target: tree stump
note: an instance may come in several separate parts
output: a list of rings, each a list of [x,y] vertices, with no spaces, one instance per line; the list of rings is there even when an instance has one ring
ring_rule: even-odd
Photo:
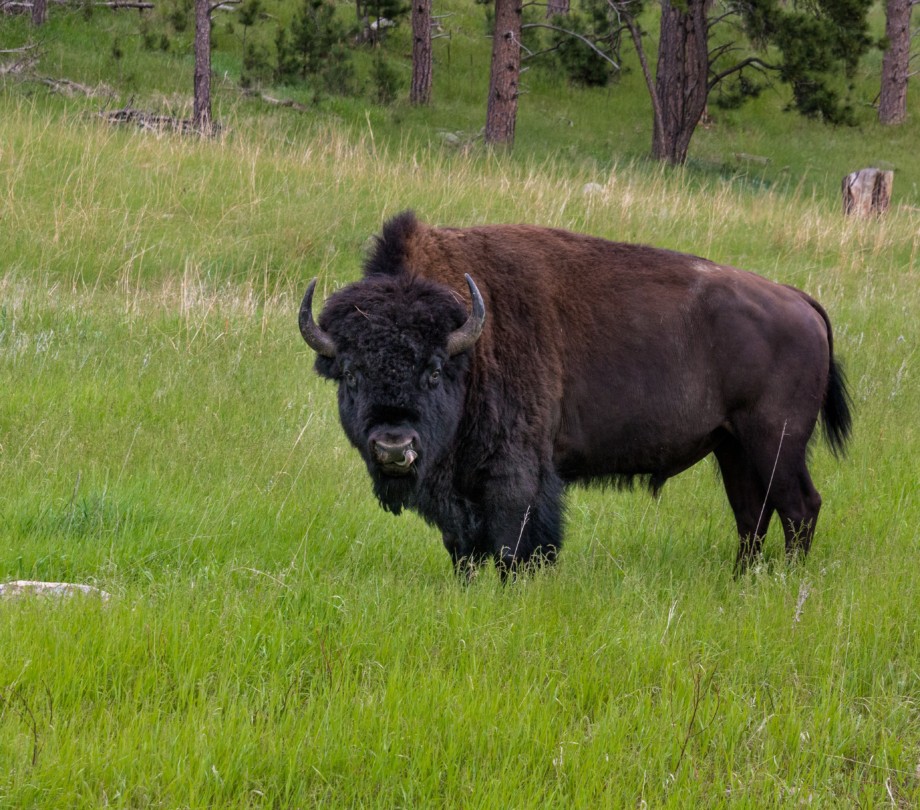
[[[48,15],[47,4],[47,0],[33,0],[32,5],[31,19],[32,25],[38,27],[44,25],[47,21]]]
[[[850,215],[865,218],[881,216],[888,208],[890,204],[894,175],[893,171],[888,171],[871,168],[867,168],[850,174],[843,178],[842,184],[843,206],[845,215]]]

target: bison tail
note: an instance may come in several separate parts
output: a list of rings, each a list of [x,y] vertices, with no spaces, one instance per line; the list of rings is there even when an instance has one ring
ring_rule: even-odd
[[[834,356],[834,336],[831,326],[831,320],[822,306],[809,295],[798,289],[798,292],[824,320],[824,326],[827,331],[827,345],[830,361],[827,377],[827,387],[824,392],[824,403],[821,407],[821,423],[824,427],[824,437],[833,454],[838,457],[846,455],[846,447],[853,425],[853,417],[851,413],[853,401],[847,388],[847,379],[840,364]]]
[[[851,434],[852,422],[851,410],[853,403],[847,387],[846,376],[841,365],[834,355],[832,328],[829,317],[823,307],[814,299],[799,290],[798,292],[821,317],[825,323],[829,354],[829,369],[827,385],[821,410],[821,419],[826,440],[833,454],[838,457],[845,455],[847,442]]]
[[[828,382],[821,414],[826,439],[831,450],[838,457],[845,454],[846,445],[851,433],[852,422],[851,409],[852,401],[847,388],[846,378],[842,368],[831,354]]]
[[[852,423],[851,408],[852,400],[848,390],[846,376],[841,365],[834,355],[832,330],[829,318],[825,310],[813,299],[806,296],[809,302],[822,317],[826,325],[829,354],[829,371],[824,400],[821,411],[821,416],[825,437],[833,454],[838,457],[845,455],[846,445],[851,433]]]

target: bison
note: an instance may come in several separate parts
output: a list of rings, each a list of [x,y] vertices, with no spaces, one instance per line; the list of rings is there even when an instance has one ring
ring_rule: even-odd
[[[388,221],[366,261],[362,279],[332,294],[316,322],[311,307],[316,278],[308,286],[298,317],[302,337],[317,354],[316,372],[338,383],[338,408],[344,432],[365,461],[380,505],[394,513],[411,508],[440,530],[457,572],[464,576],[491,556],[503,577],[525,564],[555,561],[562,540],[564,490],[572,482],[630,483],[642,479],[656,495],[666,480],[714,453],[741,538],[735,568],[742,571],[759,552],[773,511],[780,515],[788,555],[808,553],[822,501],[807,470],[808,445],[820,413],[832,452],[843,452],[852,424],[844,374],[834,356],[830,321],[824,309],[806,293],[751,273],[690,255],[535,226],[503,225],[459,229],[424,225],[409,211]]]

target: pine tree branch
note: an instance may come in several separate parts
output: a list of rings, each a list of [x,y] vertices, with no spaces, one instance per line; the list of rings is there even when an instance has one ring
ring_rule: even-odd
[[[735,43],[731,42],[717,47],[710,51],[709,56],[708,65],[710,70],[718,60],[724,55],[729,52],[741,50]]]
[[[731,10],[722,14],[707,21],[707,32],[711,32],[714,27],[725,20],[735,15],[738,12]]]
[[[221,1],[209,4],[208,9],[208,16],[219,10],[225,10],[229,7],[235,6],[240,4],[243,0],[219,0]]]
[[[559,32],[573,37],[581,41],[594,51],[600,57],[612,65],[616,70],[620,70],[620,65],[601,50],[592,42],[588,38],[576,32],[556,26],[545,23],[529,23],[522,26],[522,30],[534,28],[543,28]]]
[[[765,62],[758,57],[750,57],[745,59],[733,66],[722,71],[714,76],[708,83],[708,88],[710,92],[721,82],[727,77],[748,67],[754,67],[764,72],[768,70],[773,71],[778,71],[779,67]]]
[[[552,53],[558,50],[560,46],[556,45],[537,52],[529,52],[525,58],[528,60],[537,58],[545,55],[549,53]]]
[[[641,33],[633,16],[625,11],[621,14],[621,9],[614,8],[620,18],[625,20],[625,23],[631,34],[650,97],[653,109],[653,143],[662,138],[663,116],[661,101],[658,95],[651,73],[643,45],[641,41]],[[612,7],[614,0],[608,0]]]

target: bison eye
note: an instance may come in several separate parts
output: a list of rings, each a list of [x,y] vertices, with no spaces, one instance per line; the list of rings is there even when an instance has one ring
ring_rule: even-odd
[[[349,388],[355,388],[357,384],[357,380],[353,372],[349,369],[345,369],[343,372],[343,376],[346,383]]]
[[[442,366],[440,361],[435,359],[428,365],[425,376],[423,378],[422,385],[430,389],[436,388],[440,382]]]

